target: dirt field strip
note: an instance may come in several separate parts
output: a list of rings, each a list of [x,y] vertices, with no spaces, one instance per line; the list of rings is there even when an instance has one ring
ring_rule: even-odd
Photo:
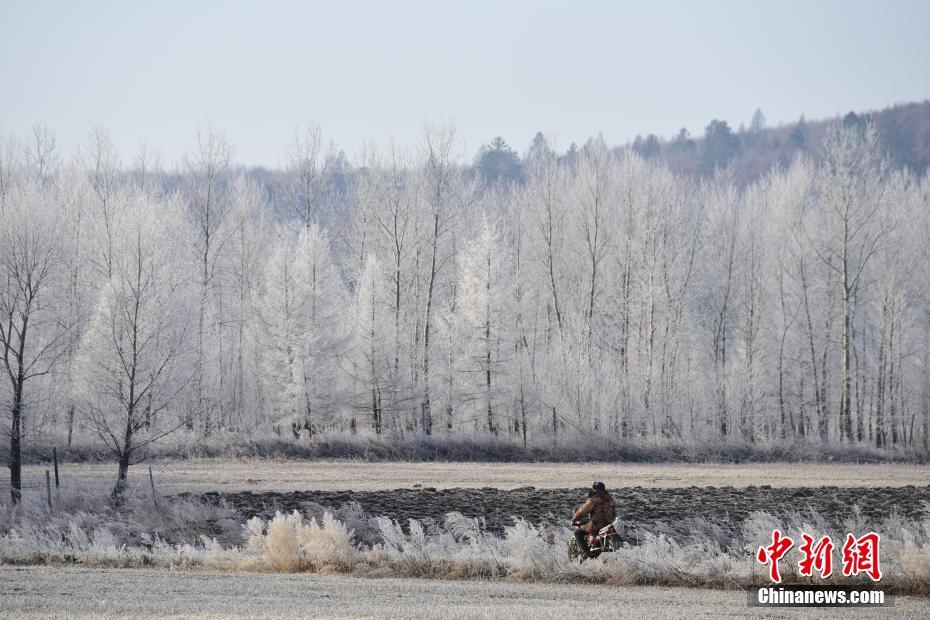
[[[137,486],[148,485],[147,465],[152,465],[156,483],[163,493],[194,492],[338,490],[371,491],[399,488],[483,488],[510,489],[527,486],[539,488],[574,488],[588,485],[595,478],[604,480],[609,486],[662,488],[722,486],[746,487],[768,485],[775,488],[821,486],[851,487],[930,486],[930,466],[897,464],[744,464],[740,465],[666,464],[491,463],[393,462],[198,459],[179,461],[155,461],[130,468],[130,480]],[[115,479],[116,464],[61,464],[62,486],[103,489],[111,488]],[[25,484],[44,488],[45,464],[25,467]]]
[[[0,617],[34,618],[143,617],[254,618],[324,617],[461,618],[491,617],[498,618],[634,617],[641,619],[686,617],[691,618],[749,617],[786,618],[848,618],[849,611],[828,609],[761,609],[748,607],[745,592],[653,587],[612,587],[554,584],[359,578],[332,575],[231,573],[207,571],[176,571],[145,569],[102,569],[31,567],[0,567]],[[926,618],[927,600],[897,597],[893,607],[857,611],[854,616],[877,618]]]
[[[930,487],[821,488],[773,488],[697,487],[675,488],[613,488],[613,495],[626,525],[651,531],[667,531],[674,523],[683,535],[696,526],[692,519],[700,523],[716,523],[723,528],[738,527],[756,511],[768,512],[786,519],[793,511],[804,513],[813,510],[828,523],[837,528],[856,510],[871,523],[878,523],[896,514],[907,519],[922,519],[926,513],[925,505],[930,504]],[[199,496],[223,500],[245,517],[271,518],[278,512],[317,510],[321,506],[335,509],[349,502],[356,502],[370,515],[385,516],[402,523],[413,516],[441,523],[449,512],[457,512],[467,517],[483,519],[488,529],[499,534],[518,516],[534,524],[551,523],[567,525],[571,510],[585,498],[584,489],[402,489],[383,491],[354,491],[252,492],[212,493]]]

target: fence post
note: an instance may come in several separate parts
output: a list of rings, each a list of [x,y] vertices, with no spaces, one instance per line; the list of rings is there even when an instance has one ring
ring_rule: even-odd
[[[150,465],[148,468],[149,471],[150,483],[152,491],[153,501],[156,508],[158,508],[158,504],[157,495],[155,487],[153,473]]]
[[[46,481],[47,499],[49,510],[51,513],[52,509],[51,486],[50,481],[50,473],[48,469],[46,469],[45,474]]]
[[[60,488],[59,471],[57,455],[57,448],[53,446],[53,456],[55,479],[55,483],[56,489]]]

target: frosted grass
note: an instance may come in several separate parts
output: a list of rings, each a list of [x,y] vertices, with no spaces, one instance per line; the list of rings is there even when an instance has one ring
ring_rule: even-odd
[[[518,518],[499,535],[487,531],[481,519],[472,519],[452,511],[441,523],[412,519],[404,523],[367,515],[354,503],[333,511],[310,505],[304,513],[276,514],[272,519],[253,518],[242,524],[229,509],[190,498],[161,503],[156,511],[149,497],[135,494],[116,507],[107,496],[65,498],[51,515],[37,496],[28,496],[20,506],[0,505],[0,564],[76,564],[98,567],[199,567],[236,571],[343,573],[352,575],[631,585],[660,585],[721,588],[740,588],[767,580],[766,570],[753,559],[756,550],[776,527],[799,541],[802,531],[818,536],[828,534],[840,541],[846,532],[880,531],[882,537],[881,558],[885,587],[899,593],[930,594],[930,515],[908,521],[896,515],[870,524],[854,510],[839,529],[831,529],[818,513],[795,513],[783,519],[757,511],[736,530],[709,523],[692,523],[688,534],[642,532],[638,544],[581,564],[568,560],[565,547],[571,531],[565,527],[537,525]],[[796,560],[791,554],[780,565],[787,582],[799,582]],[[829,583],[844,582],[834,575]]]

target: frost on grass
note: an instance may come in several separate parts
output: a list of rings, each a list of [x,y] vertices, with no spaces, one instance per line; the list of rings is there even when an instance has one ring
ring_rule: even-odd
[[[60,563],[74,562],[98,566],[131,566],[152,564],[164,557],[163,563],[190,564],[201,563],[205,551],[238,541],[241,537],[241,524],[234,512],[223,504],[215,505],[192,498],[162,500],[156,505],[150,495],[128,492],[118,504],[107,494],[76,494],[62,493],[55,498],[54,511],[49,511],[44,498],[37,493],[26,492],[18,505],[0,501],[0,563]]]
[[[698,587],[737,588],[765,582],[767,572],[754,559],[755,552],[776,527],[798,541],[802,532],[842,539],[846,532],[879,531],[882,536],[883,585],[898,593],[930,593],[930,516],[909,520],[896,515],[870,524],[855,509],[838,530],[815,512],[793,513],[782,519],[761,511],[754,514],[736,530],[700,521],[640,534],[636,544],[581,564],[567,560],[566,545],[571,533],[568,528],[538,525],[518,518],[499,535],[487,531],[482,519],[471,519],[453,511],[440,523],[412,519],[404,523],[367,515],[354,502],[334,511],[310,505],[304,513],[277,514],[269,519],[253,518],[244,524],[234,519],[228,508],[212,506],[194,499],[163,501],[156,510],[146,498],[131,496],[119,507],[104,497],[69,499],[50,514],[38,497],[31,497],[18,506],[0,505],[0,563],[77,563],[94,566],[200,566],[230,570],[339,572],[360,575],[554,582],[599,583],[614,585],[677,585]],[[781,562],[782,575],[788,582],[801,582],[795,558]],[[845,582],[834,575],[830,583]]]
[[[360,552],[353,540],[353,531],[329,512],[325,512],[320,523],[313,517],[308,521],[296,511],[287,516],[279,513],[266,524],[261,519],[253,518],[246,525],[248,536],[248,549],[260,554],[257,564],[263,563],[267,568],[284,572],[332,570],[350,571],[361,559]]]

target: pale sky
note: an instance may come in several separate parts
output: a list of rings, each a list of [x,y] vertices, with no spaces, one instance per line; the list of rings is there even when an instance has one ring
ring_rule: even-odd
[[[560,148],[600,133],[615,145],[649,132],[671,137],[682,126],[699,135],[712,118],[723,118],[736,128],[760,106],[771,124],[794,121],[802,114],[812,119],[930,98],[930,1],[694,1],[592,2],[391,0],[322,2],[248,1],[67,2],[0,0],[0,134],[24,135],[36,122],[50,126],[67,152],[84,142],[93,124],[106,126],[125,159],[132,159],[144,141],[169,167],[193,146],[199,126],[223,131],[235,148],[237,163],[277,166],[296,126],[314,120],[352,158],[365,142],[415,144],[426,122],[454,122],[468,157],[498,134],[522,153],[537,130],[556,137]]]

